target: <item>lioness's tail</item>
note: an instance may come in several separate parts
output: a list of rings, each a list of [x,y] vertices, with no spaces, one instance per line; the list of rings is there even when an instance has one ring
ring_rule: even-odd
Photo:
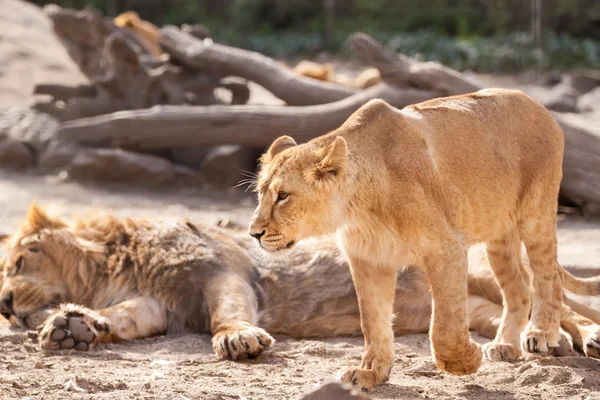
[[[582,278],[576,277],[566,270],[560,266],[563,274],[563,288],[575,294],[579,295],[592,296],[596,296],[600,295],[600,276],[596,276],[587,278]]]

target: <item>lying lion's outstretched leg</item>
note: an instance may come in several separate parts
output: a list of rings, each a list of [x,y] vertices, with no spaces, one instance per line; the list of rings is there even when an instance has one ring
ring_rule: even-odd
[[[344,368],[338,371],[336,379],[344,383],[351,383],[362,388],[372,388],[387,380],[393,364],[394,358],[393,346],[394,334],[392,328],[393,306],[396,284],[396,271],[393,267],[378,266],[354,257],[350,257],[350,268],[358,299],[362,331],[364,335],[364,350],[361,364],[359,368],[354,367]]]
[[[470,295],[468,299],[469,328],[485,338],[492,338],[496,337],[503,313],[503,309],[502,305],[493,302],[483,297],[476,295]]]
[[[61,349],[92,350],[98,342],[117,342],[123,340],[139,339],[156,335],[167,330],[167,313],[165,308],[155,299],[151,297],[137,297],[101,310],[93,310],[73,304],[63,304],[58,311],[45,321],[40,327],[39,339],[43,348],[51,350]]]
[[[569,334],[573,341],[573,347],[585,353],[587,357],[600,358],[600,326],[591,320],[572,311],[571,308],[563,304],[561,312],[561,328]]]
[[[487,256],[497,282],[502,291],[504,308],[501,323],[494,341],[483,346],[483,350],[487,359],[497,361],[503,360],[508,361],[516,360],[521,356],[520,343],[520,335],[527,323],[531,305],[527,273],[521,264],[520,252],[521,246],[520,238],[516,230],[500,238],[487,242]]]
[[[430,284],[433,301],[432,321],[430,331],[432,354],[437,367],[455,375],[464,375],[476,372],[481,363],[482,353],[477,343],[470,339],[469,332],[467,308],[468,299],[467,280],[467,257],[466,250],[458,238],[454,242],[442,241],[439,247],[430,249],[424,259]]]
[[[215,277],[206,288],[205,295],[208,305],[211,318],[211,330],[214,335],[212,342],[214,351],[221,357],[236,360],[256,357],[264,350],[270,347],[274,340],[267,332],[256,326],[257,320],[257,303],[254,291],[248,282],[237,274],[230,273]]]

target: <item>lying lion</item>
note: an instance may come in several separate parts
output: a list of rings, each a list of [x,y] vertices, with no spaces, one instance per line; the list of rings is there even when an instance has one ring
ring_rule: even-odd
[[[126,11],[114,18],[113,22],[118,27],[131,30],[142,43],[147,50],[154,56],[159,57],[163,52],[158,42],[159,28],[150,22],[141,19],[136,11]]]
[[[236,360],[257,356],[274,342],[269,333],[286,334],[298,338],[361,334],[358,304],[348,267],[333,239],[300,242],[290,251],[287,261],[255,259],[247,249],[251,239],[245,231],[199,224],[123,219],[108,215],[77,220],[72,225],[51,216],[35,205],[30,208],[22,227],[6,240],[7,255],[3,265],[3,280],[0,292],[0,313],[15,326],[32,329],[39,327],[42,348],[90,350],[98,343],[138,339],[160,334],[187,331],[213,334],[213,348],[219,356]],[[479,247],[470,252],[469,295],[470,327],[485,337],[494,338],[502,312],[501,293],[492,275],[483,248]],[[416,267],[400,271],[396,284],[394,333],[399,334],[428,332],[431,315],[431,298],[426,278]],[[580,304],[571,302],[585,316],[574,313],[567,305],[563,306],[561,326],[569,335],[575,348],[592,357],[600,358],[600,322],[593,311]],[[567,289],[586,294],[586,286],[572,287],[567,280]]]
[[[356,78],[352,78],[342,75],[337,75],[332,64],[328,63],[322,64],[310,61],[304,60],[291,69],[295,74],[326,82],[331,82],[355,88],[364,89],[374,86],[382,81],[380,73],[377,68],[369,68],[361,72]],[[287,64],[282,62],[283,65],[287,66]]]

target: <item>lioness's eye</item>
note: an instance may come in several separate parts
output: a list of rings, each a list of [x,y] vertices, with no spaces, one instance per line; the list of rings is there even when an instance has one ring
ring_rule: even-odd
[[[24,261],[24,257],[22,256],[20,256],[15,264],[16,269],[16,273],[19,273],[21,271]]]
[[[281,201],[286,199],[287,198],[289,194],[287,192],[283,191],[279,191],[278,193],[278,197],[277,201]]]

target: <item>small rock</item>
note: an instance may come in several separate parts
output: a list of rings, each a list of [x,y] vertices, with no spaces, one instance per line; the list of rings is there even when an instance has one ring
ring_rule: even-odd
[[[248,171],[252,172],[256,169],[258,154],[254,149],[249,148],[238,145],[225,145],[212,148],[203,161],[200,170],[208,183],[223,189],[230,189],[237,185],[244,177],[241,171]]]
[[[92,180],[118,182],[125,182],[143,186],[156,186],[175,181],[176,173],[174,165],[167,160],[156,156],[131,152],[119,149],[92,149],[79,152],[68,167],[69,176],[74,179],[84,181]]]
[[[202,164],[204,159],[210,151],[210,147],[204,147],[193,146],[187,147],[174,148],[170,150],[169,158],[176,164],[177,164],[196,170],[200,168]]]
[[[50,116],[25,106],[14,106],[12,107],[4,107],[0,108],[0,135],[5,135],[13,139],[22,143],[26,143],[31,148],[33,152],[37,153],[43,150],[54,135],[57,129],[59,122]]]
[[[51,363],[38,361],[35,365],[35,369],[42,369],[51,368],[54,364],[55,363]]]
[[[39,171],[45,174],[64,168],[69,165],[72,161],[83,149],[79,146],[73,143],[58,141],[51,141],[45,150],[40,153],[38,159],[38,167]]]
[[[83,393],[87,392],[87,391],[79,386],[73,379],[69,380],[65,383],[65,390],[69,392],[78,392]]]
[[[369,398],[353,389],[350,385],[346,385],[336,382],[331,382],[323,385],[303,397],[302,400],[368,400]]]
[[[0,136],[0,167],[21,170],[34,166],[34,157],[27,146],[27,145],[8,136]]]

